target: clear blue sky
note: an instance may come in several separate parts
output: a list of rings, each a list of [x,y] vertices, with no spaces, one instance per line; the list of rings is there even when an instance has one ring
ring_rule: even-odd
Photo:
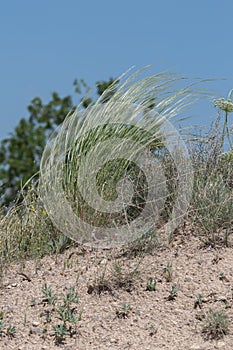
[[[97,1],[61,0],[10,0],[1,2],[0,17],[0,117],[1,123],[0,140],[12,131],[21,117],[27,117],[27,106],[32,98],[39,96],[46,102],[54,90],[63,95],[73,93],[73,80],[83,78],[91,87],[97,80],[106,80],[111,76],[116,77],[133,65],[139,68],[150,63],[154,64],[153,70],[155,73],[167,69],[185,75],[204,78],[227,78],[227,81],[216,81],[210,84],[210,88],[219,96],[225,96],[233,86],[233,41],[232,36],[233,0],[227,0],[137,0],[101,0]],[[195,123],[208,123],[217,111],[205,105],[191,120]]]

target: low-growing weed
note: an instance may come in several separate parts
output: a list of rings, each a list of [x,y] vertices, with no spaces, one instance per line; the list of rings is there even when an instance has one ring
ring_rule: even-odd
[[[45,284],[44,284],[42,288],[42,293],[46,298],[41,301],[46,302],[50,308],[44,311],[43,315],[45,318],[45,323],[47,327],[52,324],[54,319],[58,319],[63,323],[56,324],[53,328],[53,333],[55,340],[55,344],[62,344],[66,336],[73,336],[76,332],[76,327],[77,322],[81,320],[83,309],[78,311],[76,307],[79,302],[80,297],[73,287],[70,287],[68,291],[64,296],[60,303],[56,294],[53,294],[52,289]]]
[[[205,319],[205,324],[202,330],[203,333],[205,338],[210,339],[219,339],[221,338],[228,333],[229,329],[229,320],[227,315],[224,310],[218,311],[216,311],[210,310],[207,315]]]

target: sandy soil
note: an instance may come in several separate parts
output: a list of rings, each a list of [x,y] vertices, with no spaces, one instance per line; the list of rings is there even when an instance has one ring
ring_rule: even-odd
[[[50,350],[99,349],[104,350],[124,349],[205,350],[220,349],[229,350],[233,348],[233,263],[232,248],[219,248],[201,247],[199,239],[192,237],[177,237],[172,247],[166,246],[161,247],[143,259],[121,256],[116,252],[87,250],[79,247],[70,249],[57,256],[46,257],[39,261],[27,261],[23,264],[9,265],[5,273],[0,290],[0,311],[4,312],[3,319],[6,325],[12,324],[17,328],[14,338],[6,334],[6,327],[0,339],[0,349],[5,350],[15,349],[20,350]],[[59,303],[72,286],[78,291],[80,302],[76,307],[76,313],[81,318],[74,327],[73,333],[66,336],[63,342],[56,343],[53,326],[60,323],[56,313],[56,306],[49,305],[42,292],[42,287],[46,282],[57,295]],[[215,311],[224,310],[230,321],[228,333],[219,339],[213,339],[202,331],[206,321],[207,314],[210,309]],[[156,290],[148,290],[148,282],[156,280]],[[169,269],[163,269],[168,263],[172,263],[172,276],[169,276]],[[172,299],[171,290],[172,286],[178,289],[177,295]],[[45,321],[49,310],[51,314],[51,322]],[[197,303],[197,294],[202,294],[202,301]]]

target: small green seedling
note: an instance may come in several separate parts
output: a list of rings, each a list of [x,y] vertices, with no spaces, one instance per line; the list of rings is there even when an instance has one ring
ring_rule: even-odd
[[[179,290],[177,286],[173,285],[172,285],[171,289],[169,291],[169,295],[167,299],[168,301],[172,301],[175,300],[178,294],[178,290]]]
[[[65,324],[66,322],[73,323],[77,323],[78,319],[75,316],[75,312],[76,312],[75,308],[71,309],[64,306],[64,305],[60,305],[58,311],[58,318]]]
[[[157,330],[154,324],[151,324],[149,327],[150,333],[149,331],[149,336],[151,336],[151,337],[155,335],[157,332]]]
[[[15,336],[16,330],[15,326],[9,325],[7,326],[3,320],[4,314],[4,312],[2,311],[0,311],[0,337],[7,336],[10,338],[13,338]]]
[[[155,278],[153,279],[154,278],[149,278],[149,281],[148,279],[146,290],[149,291],[154,291],[156,290],[157,282]]]
[[[69,291],[66,295],[63,300],[64,304],[65,307],[69,307],[71,303],[79,304],[79,298],[80,298],[77,292],[75,292],[74,287],[71,287],[69,290]]]
[[[14,337],[16,333],[16,330],[15,326],[9,325],[6,330],[6,334],[11,338],[13,338]]]
[[[194,303],[194,308],[195,310],[198,306],[201,310],[203,301],[203,296],[200,294],[198,294]]]
[[[128,318],[129,314],[129,313],[131,309],[130,305],[126,304],[123,304],[120,310],[121,311],[117,310],[116,313],[117,317],[120,318]]]
[[[57,295],[52,293],[52,291],[50,287],[45,283],[42,288],[42,293],[44,294],[45,298],[44,297],[43,302],[45,302],[52,305],[56,305],[55,304],[57,300]]]
[[[2,321],[0,321],[0,336],[2,337],[4,335],[4,331],[5,323]]]
[[[57,344],[62,344],[64,342],[65,338],[68,334],[68,332],[67,327],[63,324],[58,324],[54,326],[54,332],[55,340]]]
[[[219,280],[224,281],[226,281],[227,283],[228,280],[224,273],[225,272],[220,272],[219,275]]]
[[[172,264],[173,263],[169,262],[165,265],[167,266],[164,266],[163,271],[164,277],[165,275],[166,282],[171,282],[172,280],[173,273]]]
[[[36,304],[36,299],[34,298],[32,298],[30,304],[31,307],[34,307]]]

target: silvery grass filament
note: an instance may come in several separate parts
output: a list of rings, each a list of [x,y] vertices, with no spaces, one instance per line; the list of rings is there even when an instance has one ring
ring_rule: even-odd
[[[162,165],[155,152],[162,147],[166,148],[175,164],[177,171],[178,183],[176,197],[170,218],[165,227],[168,237],[182,221],[188,207],[192,192],[193,175],[192,166],[184,141],[170,120],[181,112],[186,106],[195,101],[200,92],[193,89],[193,84],[188,85],[184,88],[176,90],[174,84],[185,81],[177,75],[165,72],[140,78],[141,70],[127,77],[127,73],[120,77],[116,92],[111,86],[94,104],[83,111],[80,104],[74,112],[66,117],[63,123],[50,139],[43,153],[40,169],[40,181],[39,192],[45,208],[55,226],[66,235],[82,244],[89,244],[99,247],[112,247],[132,242],[154,229],[165,204],[167,193],[166,179]],[[111,95],[110,99],[105,97]]]

